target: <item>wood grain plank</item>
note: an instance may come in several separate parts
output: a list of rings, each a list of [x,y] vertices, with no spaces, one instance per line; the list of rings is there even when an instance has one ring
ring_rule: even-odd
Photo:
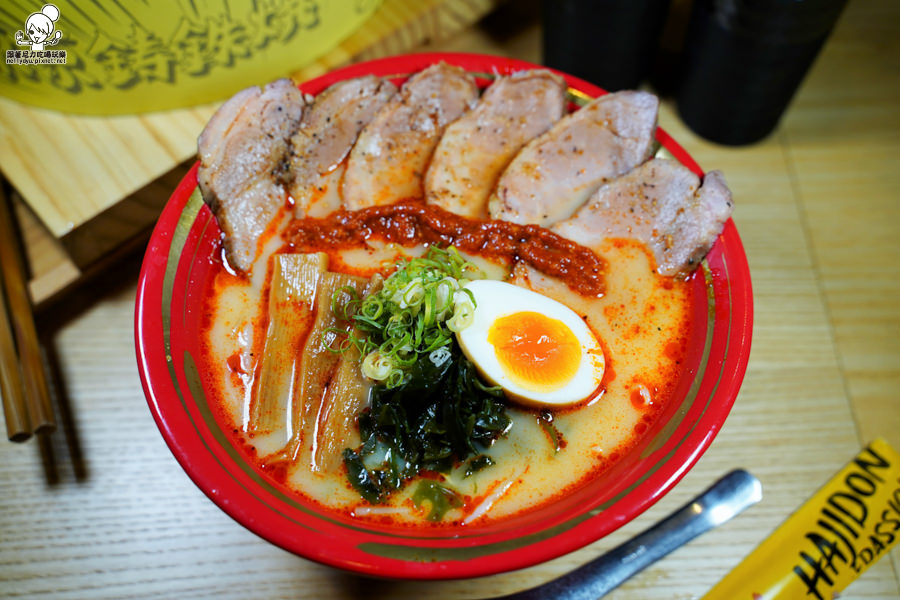
[[[900,295],[900,155],[900,76],[900,4],[868,0],[849,5],[835,33],[804,86],[784,124],[795,185],[806,219],[820,277],[862,437],[884,436],[896,447],[900,445],[900,396],[891,391],[900,388],[900,312],[897,299]]]
[[[837,354],[860,437],[865,441],[880,436],[900,448],[900,343],[900,210],[897,191],[900,187],[900,67],[900,3],[877,0],[850,2],[831,38],[810,73],[783,124],[793,183],[803,214],[835,341]],[[895,572],[900,574],[900,548],[890,553]]]
[[[162,196],[152,203],[145,191],[195,154],[197,136],[219,103],[163,112],[105,118],[70,115],[31,107],[0,98],[0,169],[25,200],[51,235],[59,240],[79,272],[151,226],[168,194],[157,187]],[[300,82],[349,62],[408,51],[427,40],[443,40],[474,22],[495,7],[498,0],[386,0],[369,21],[337,47],[308,66],[289,75]],[[54,279],[50,277],[33,290],[41,302],[60,289],[47,289]],[[57,262],[52,269],[72,273],[68,266]],[[142,210],[153,205],[157,210]]]

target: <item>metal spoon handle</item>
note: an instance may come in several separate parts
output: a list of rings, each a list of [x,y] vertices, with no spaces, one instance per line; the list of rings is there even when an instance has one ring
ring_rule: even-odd
[[[690,502],[663,520],[626,542],[594,560],[559,578],[532,589],[497,598],[494,600],[596,600],[651,564],[703,533],[729,520],[762,498],[761,483],[745,470],[736,470],[727,474]]]

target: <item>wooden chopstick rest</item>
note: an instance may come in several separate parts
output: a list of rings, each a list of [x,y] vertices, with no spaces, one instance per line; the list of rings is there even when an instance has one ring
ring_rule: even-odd
[[[10,316],[5,297],[3,282],[0,278],[0,396],[2,400],[8,439],[15,442],[23,442],[31,437],[31,427],[26,404],[24,391],[17,362],[18,358],[10,322]]]
[[[0,194],[0,262],[9,315],[9,323],[13,331],[16,353],[11,355],[14,365],[16,354],[21,365],[22,384],[25,394],[25,402],[32,433],[43,433],[55,430],[55,422],[41,352],[39,339],[35,327],[30,298],[28,293],[22,259],[19,255],[17,241],[11,208],[4,194]],[[4,350],[3,362],[10,360]]]

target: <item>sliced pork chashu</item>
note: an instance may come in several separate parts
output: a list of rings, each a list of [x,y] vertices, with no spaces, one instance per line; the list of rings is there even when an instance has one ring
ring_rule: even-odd
[[[344,161],[362,129],[398,90],[391,82],[370,75],[336,83],[317,95],[312,105],[304,112],[298,131],[293,135],[288,178],[288,189],[295,202],[295,216],[324,216],[340,207],[339,185],[344,171]]]
[[[595,248],[606,238],[627,238],[640,240],[648,246],[654,255],[659,274],[671,276],[684,276],[690,274],[709,250],[722,230],[733,209],[732,197],[721,173],[717,171],[708,172],[703,180],[678,162],[662,159],[653,159],[623,176],[604,184],[573,216],[552,226],[553,231],[584,246]]]
[[[653,94],[637,91],[622,91],[597,98],[577,111],[564,117],[548,131],[528,143],[513,160],[501,176],[489,204],[490,217],[522,224],[535,224],[546,226],[570,216],[605,181],[626,173],[649,158],[652,153],[657,122],[658,100]]]
[[[285,190],[281,183],[290,146],[290,140],[300,123],[305,103],[303,95],[290,80],[283,79],[270,83],[263,88],[251,87],[236,94],[218,109],[199,136],[198,149],[200,160],[198,183],[205,202],[211,207],[224,234],[224,246],[227,258],[232,267],[247,272],[255,259],[258,240],[285,202]]]
[[[423,176],[434,150],[447,125],[467,111],[478,97],[478,90],[473,78],[459,67],[438,63],[427,68],[413,76],[402,86],[400,92],[380,110],[361,133],[348,158],[342,188],[343,201],[346,208],[354,210],[370,206],[389,204],[401,199],[423,196]]]
[[[425,193],[427,202],[460,215],[482,219],[487,217],[487,201],[502,171],[519,150],[529,141],[549,128],[564,115],[566,104],[566,85],[562,78],[545,70],[530,70],[499,78],[487,88],[476,107],[448,126],[435,151],[425,179]]]

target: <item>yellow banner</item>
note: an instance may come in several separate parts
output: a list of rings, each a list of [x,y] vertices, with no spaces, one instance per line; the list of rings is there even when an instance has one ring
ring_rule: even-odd
[[[124,114],[189,106],[223,99],[252,84],[260,84],[284,76],[323,55],[364,23],[380,4],[380,0],[158,0],[139,2],[53,0],[53,4],[23,0],[12,0],[0,12],[0,46],[7,62],[0,78],[0,95],[25,103],[68,112],[88,114]]]
[[[851,461],[705,596],[704,600],[779,600],[800,598],[830,600],[891,549],[900,537],[900,454],[882,439],[876,439]]]

